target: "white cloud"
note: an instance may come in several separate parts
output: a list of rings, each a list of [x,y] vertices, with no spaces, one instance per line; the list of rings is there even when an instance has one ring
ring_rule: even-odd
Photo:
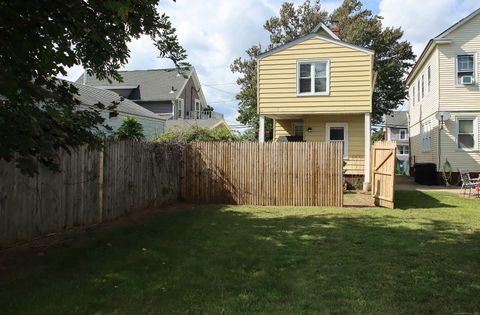
[[[235,95],[239,89],[235,83],[236,77],[229,69],[229,65],[237,56],[245,56],[244,51],[253,44],[268,43],[268,34],[263,28],[266,19],[278,13],[282,0],[248,0],[236,1],[214,0],[205,1],[197,0],[180,0],[176,2],[164,0],[160,2],[159,11],[167,14],[176,28],[181,45],[187,50],[189,62],[196,68],[207,99],[217,111],[224,113],[228,123],[239,124],[235,119],[238,115]],[[384,26],[401,26],[405,32],[404,38],[412,43],[416,55],[420,54],[428,40],[477,8],[479,0],[379,0],[379,14],[384,17]],[[125,70],[171,67],[171,61],[159,58],[155,48],[148,37],[143,37],[130,43],[131,56]],[[321,1],[322,8],[330,12],[340,5],[341,0]],[[69,71],[68,79],[77,79],[83,70],[79,65]],[[304,0],[294,0],[295,4],[301,4]],[[369,1],[370,6],[377,1]]]
[[[404,31],[404,38],[411,42],[416,55],[419,56],[430,39],[436,36],[453,24],[479,7],[478,0],[404,0],[400,1],[396,0],[381,0],[379,6],[380,10],[379,14],[384,17],[384,26],[401,26]]]

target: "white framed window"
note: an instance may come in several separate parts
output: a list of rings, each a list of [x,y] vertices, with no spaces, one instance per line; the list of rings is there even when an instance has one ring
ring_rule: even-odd
[[[184,118],[184,113],[185,109],[184,108],[185,106],[184,99],[180,98],[177,101],[177,118]]]
[[[417,82],[418,99],[417,97],[417,100],[419,104],[421,100],[421,94],[420,92],[421,88],[421,84],[419,79]]]
[[[476,80],[476,76],[475,63],[476,56],[473,54],[465,54],[461,55],[457,55],[456,66],[456,84],[459,84],[458,85],[462,84],[462,77],[466,76],[470,76],[475,80]]]
[[[348,159],[348,124],[346,123],[326,123],[326,142],[340,141],[344,143],[344,159]]]
[[[407,130],[405,129],[400,129],[399,132],[399,140],[407,140]]]
[[[456,120],[456,137],[457,149],[464,150],[478,150],[478,125],[476,117],[458,117]]]
[[[295,136],[302,137],[303,139],[304,133],[304,126],[303,122],[294,122],[292,125],[292,135]]]
[[[200,112],[201,110],[201,101],[199,99],[195,99],[195,110],[196,112]]]
[[[397,155],[409,155],[409,147],[406,145],[398,145],[397,148]]]
[[[421,98],[423,99],[425,95],[425,76],[426,75],[422,74],[421,79]]]
[[[427,69],[427,93],[430,94],[431,90],[432,77],[431,76],[431,66],[429,65]]]
[[[329,60],[317,60],[315,61],[297,61],[297,95],[301,96],[306,95],[329,95]]]
[[[431,124],[430,122],[426,122],[421,125],[422,146],[422,151],[425,152],[431,151]]]
[[[412,88],[412,105],[415,106],[416,99],[416,95],[415,84]]]

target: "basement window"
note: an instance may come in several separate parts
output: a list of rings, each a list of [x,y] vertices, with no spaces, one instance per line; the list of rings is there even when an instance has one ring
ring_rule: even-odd
[[[329,91],[329,61],[302,61],[298,62],[297,69],[297,95],[328,95]]]

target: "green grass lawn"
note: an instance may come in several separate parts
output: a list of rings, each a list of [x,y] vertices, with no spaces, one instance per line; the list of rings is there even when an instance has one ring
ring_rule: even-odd
[[[397,209],[256,207],[244,206],[204,206],[163,214],[125,226],[91,232],[93,236],[73,247],[48,251],[44,257],[33,257],[38,261],[35,266],[0,285],[0,313],[5,314],[236,314],[302,314],[327,313],[350,314],[447,314],[480,312],[480,200],[465,200],[453,195],[441,193],[398,192]]]

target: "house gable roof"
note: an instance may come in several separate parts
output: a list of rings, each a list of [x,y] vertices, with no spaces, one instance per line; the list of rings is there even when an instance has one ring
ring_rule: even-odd
[[[391,128],[408,128],[408,120],[407,111],[395,111],[391,113],[386,115],[385,116],[385,126]]]
[[[451,33],[467,23],[478,15],[480,14],[480,8],[479,8],[467,16],[451,26],[438,35],[432,39],[431,38],[422,52],[416,63],[410,72],[406,80],[407,85],[409,86],[413,78],[414,78],[418,71],[424,63],[428,56],[431,54],[438,44],[447,44],[452,41],[446,37]]]
[[[195,69],[192,67],[181,74],[177,68],[144,70],[120,71],[119,72],[123,79],[123,82],[116,81],[108,82],[108,80],[100,80],[94,76],[87,76],[85,84],[105,89],[116,89],[136,87],[140,90],[140,101],[166,101],[178,99],[191,77],[200,96],[202,103],[207,104],[197,75]],[[83,81],[83,74],[75,82],[81,84]],[[171,93],[173,87],[174,93]]]
[[[468,22],[479,14],[480,14],[480,8],[479,8],[464,18],[460,20],[435,37],[435,39],[444,38],[457,29]]]
[[[260,60],[271,55],[284,50],[305,41],[313,38],[325,41],[336,44],[372,55],[375,53],[372,50],[358,46],[350,44],[340,40],[333,38],[326,37],[315,33],[310,34],[306,35],[295,40],[275,48],[268,51],[257,56],[257,60]]]
[[[159,116],[128,99],[121,97],[116,93],[111,91],[98,88],[92,86],[75,83],[71,83],[78,89],[78,95],[74,96],[82,105],[87,106],[93,106],[98,103],[101,103],[105,105],[109,105],[115,102],[119,102],[116,109],[119,113],[153,119],[165,121],[165,119]]]
[[[317,33],[317,34],[323,30],[326,33],[331,37],[334,39],[339,40],[341,39],[336,35],[336,34],[332,32],[330,28],[325,25],[324,23],[320,22],[312,31],[311,33]]]

